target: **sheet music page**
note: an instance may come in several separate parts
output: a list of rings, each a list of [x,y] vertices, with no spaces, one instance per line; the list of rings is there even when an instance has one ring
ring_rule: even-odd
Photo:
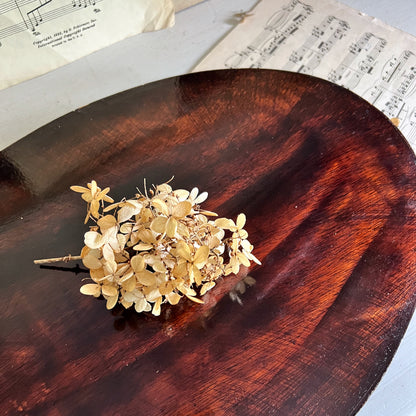
[[[416,149],[416,38],[357,11],[332,0],[262,0],[252,11],[240,16],[240,24],[198,64],[194,71],[225,68],[265,68],[286,70],[308,74],[322,78],[348,88],[368,101],[390,118],[398,118],[399,128],[414,149]]]
[[[172,0],[175,8],[176,13],[177,12],[200,3],[205,0]]]
[[[162,29],[174,25],[174,7],[171,0],[125,0],[121,1],[111,0],[0,0],[0,90],[7,87],[42,74],[125,38],[142,32]]]

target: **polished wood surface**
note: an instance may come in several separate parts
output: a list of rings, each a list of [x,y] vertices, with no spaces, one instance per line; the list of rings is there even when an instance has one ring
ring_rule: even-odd
[[[391,361],[413,311],[416,302],[415,157],[399,132],[382,114],[354,94],[322,80],[298,74],[263,70],[228,70],[175,77],[121,93],[64,116],[1,152],[0,333],[0,414],[75,415],[353,415],[359,410]],[[241,276],[226,277],[207,297],[203,306],[184,300],[176,307],[164,307],[161,317],[121,310],[107,311],[104,302],[78,293],[85,275],[74,265],[46,268],[33,265],[33,259],[79,253],[83,243],[85,205],[68,187],[95,179],[102,186],[111,186],[114,199],[134,195],[136,185],[166,182],[174,174],[173,187],[206,189],[211,196],[203,206],[229,218],[245,212],[249,237],[262,264],[248,271],[257,281],[242,297],[243,305],[231,301],[228,293]]]

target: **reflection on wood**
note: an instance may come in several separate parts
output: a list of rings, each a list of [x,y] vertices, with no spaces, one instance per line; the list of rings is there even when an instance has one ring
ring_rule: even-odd
[[[1,390],[0,412],[38,414],[209,415],[225,414],[352,415],[360,408],[388,365],[411,316],[416,299],[415,158],[399,131],[374,107],[338,86],[299,74],[257,70],[230,70],[182,76],[154,83],[107,98],[52,122],[1,153],[1,232],[0,259],[2,266],[0,305],[2,347],[0,351]],[[242,211],[248,216],[247,230],[263,265],[249,271],[257,283],[242,296],[243,307],[226,296],[240,277],[224,278],[200,306],[184,301],[174,308],[166,307],[160,318],[121,310],[107,311],[103,302],[80,295],[81,275],[33,266],[33,260],[68,252],[77,253],[82,246],[84,207],[68,189],[71,184],[84,184],[92,178],[111,187],[115,200],[127,194],[146,177],[148,183],[161,183],[175,174],[175,188],[197,187],[210,193],[206,207],[230,218]],[[36,187],[37,176],[46,174],[53,180]],[[33,160],[18,155],[31,153]]]

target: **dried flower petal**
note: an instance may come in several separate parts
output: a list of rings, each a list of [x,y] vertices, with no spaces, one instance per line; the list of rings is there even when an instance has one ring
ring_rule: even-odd
[[[99,269],[101,269],[103,265],[102,264],[100,260],[91,254],[90,253],[82,259],[82,261],[85,267],[92,270]]]
[[[116,288],[116,287],[104,284],[101,288],[102,294],[108,296],[116,296],[118,292],[118,291]]]
[[[95,297],[99,297],[101,293],[101,290],[99,285],[97,284],[86,284],[82,286],[81,285],[80,291],[82,294],[87,295],[91,295]]]
[[[117,294],[113,296],[111,296],[107,298],[106,307],[109,311],[110,310],[117,304],[118,298],[118,291]]]
[[[182,201],[177,204],[172,211],[172,215],[177,218],[183,218],[190,214],[192,207],[192,206],[191,202],[187,201]]]
[[[92,249],[96,249],[101,247],[103,244],[103,240],[102,235],[95,231],[90,231],[85,233],[84,237],[84,241],[85,245]]]
[[[144,270],[145,268],[145,263],[144,259],[141,255],[137,255],[133,257],[132,257],[130,261],[131,266],[135,272],[139,272]]]

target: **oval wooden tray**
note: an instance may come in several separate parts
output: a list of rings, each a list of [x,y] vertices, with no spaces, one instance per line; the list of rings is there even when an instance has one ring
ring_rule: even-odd
[[[351,92],[321,80],[299,74],[262,70],[229,70],[180,76],[133,89],[99,101],[48,124],[1,153],[1,287],[0,412],[51,415],[233,415],[352,415],[358,411],[388,366],[413,312],[416,298],[415,267],[416,260],[415,207],[416,174],[415,157],[399,132],[381,113]],[[78,195],[69,191],[69,186],[95,180],[102,186],[111,186],[114,199],[134,195],[136,186],[162,183],[174,175],[173,187],[206,190],[211,194],[204,207],[233,218],[240,212],[247,214],[250,238],[263,265],[249,271],[258,282],[241,297],[243,305],[231,301],[227,293],[238,279],[229,276],[207,297],[205,306],[184,301],[176,308],[163,307],[162,317],[105,309],[105,302],[81,295],[78,290],[86,276],[71,264],[44,269],[32,264],[33,259],[79,253],[83,242],[85,206]]]

